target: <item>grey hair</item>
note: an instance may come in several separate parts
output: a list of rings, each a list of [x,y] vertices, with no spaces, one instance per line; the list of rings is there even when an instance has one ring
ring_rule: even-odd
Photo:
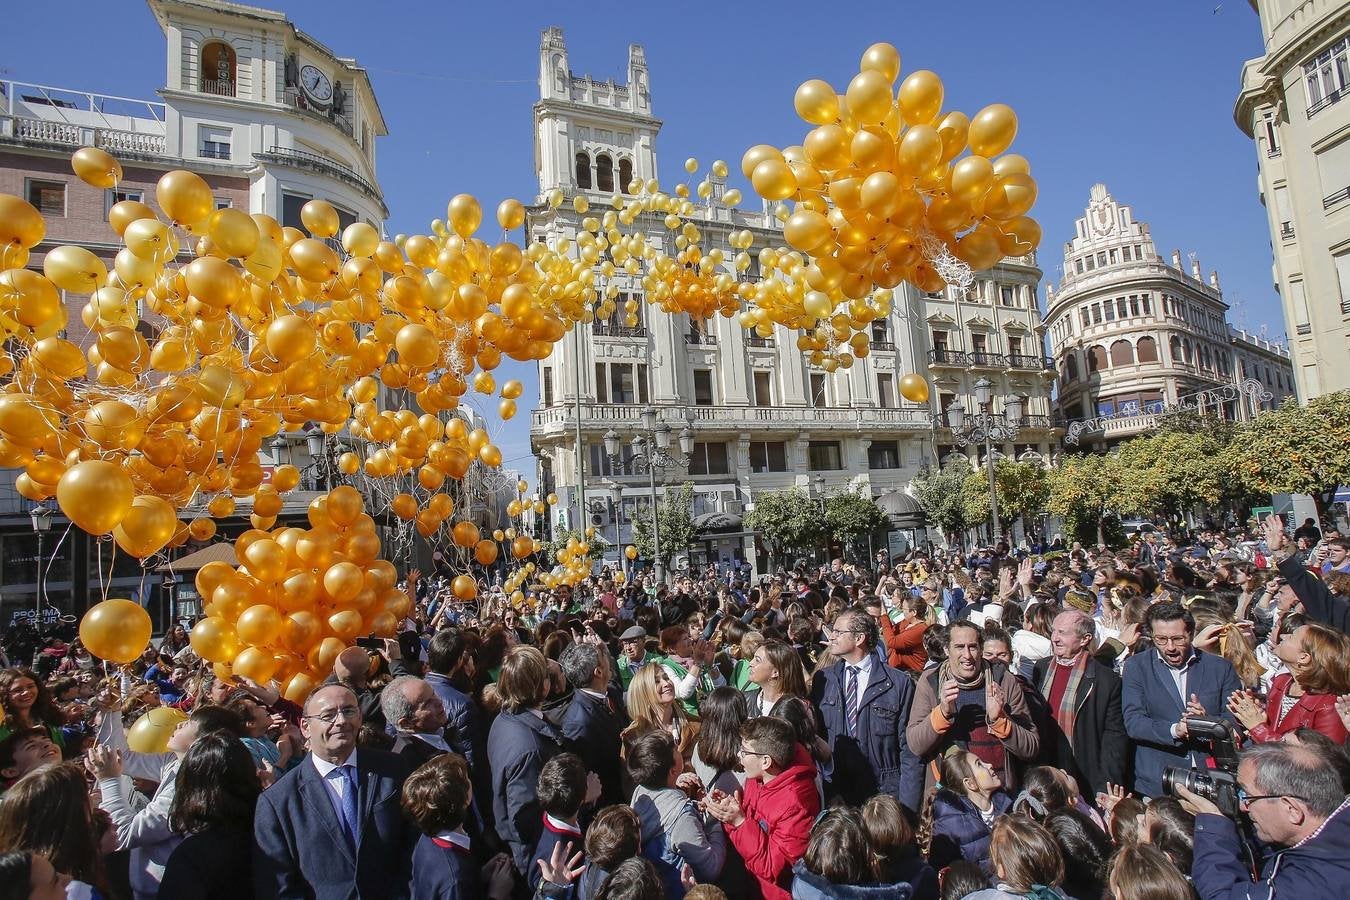
[[[559,663],[568,682],[575,688],[583,688],[589,686],[600,663],[600,649],[593,644],[578,641],[568,646],[561,655]]]
[[[399,723],[406,717],[412,714],[414,709],[414,704],[409,701],[403,689],[408,684],[422,681],[422,679],[409,675],[401,675],[390,681],[380,693],[380,705],[385,719],[388,724],[397,728]]]
[[[1335,766],[1320,753],[1307,747],[1279,742],[1255,744],[1241,754],[1241,762],[1252,762],[1258,787],[1262,793],[1302,799],[1314,815],[1327,818],[1347,800],[1340,775]]]
[[[1059,615],[1072,614],[1074,617],[1075,629],[1079,637],[1095,637],[1096,631],[1096,627],[1094,619],[1086,613],[1079,610],[1066,610]]]

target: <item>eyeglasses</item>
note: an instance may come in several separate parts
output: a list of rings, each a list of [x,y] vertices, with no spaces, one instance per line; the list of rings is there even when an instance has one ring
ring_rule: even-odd
[[[350,706],[345,706],[317,714],[307,715],[303,718],[312,719],[316,719],[326,724],[333,724],[341,718],[351,720],[359,719],[360,715],[360,711],[358,707]]]
[[[753,756],[767,757],[769,755],[746,748],[743,747],[738,749],[738,757]]]
[[[1309,802],[1305,798],[1295,795],[1278,794],[1264,795],[1249,795],[1245,789],[1239,787],[1236,792],[1236,795],[1240,806],[1244,808],[1257,801],[1272,799],[1295,799],[1300,800],[1306,803]]]
[[[858,629],[836,629],[824,624],[822,630],[823,634],[828,638],[832,637],[837,634],[865,634],[865,631]]]
[[[1154,635],[1152,639],[1155,644],[1161,646],[1182,646],[1192,639],[1190,635],[1176,636],[1158,636]]]

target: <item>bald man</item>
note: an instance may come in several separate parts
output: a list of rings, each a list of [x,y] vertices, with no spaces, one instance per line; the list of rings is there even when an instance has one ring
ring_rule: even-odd
[[[363,719],[356,694],[345,685],[333,683],[317,687],[305,702],[301,728],[311,753],[259,797],[255,819],[254,883],[256,898],[315,898],[319,900],[350,900],[354,898],[405,898],[410,896],[411,855],[417,836],[401,812],[401,787],[408,773],[407,763],[394,754],[356,746]]]
[[[379,692],[370,690],[367,683],[372,664],[372,655],[365,649],[357,645],[344,649],[336,658],[332,675],[326,680],[325,684],[340,684],[350,689],[356,696],[362,715],[363,723],[369,723],[380,729],[385,728],[385,718],[381,708]]]

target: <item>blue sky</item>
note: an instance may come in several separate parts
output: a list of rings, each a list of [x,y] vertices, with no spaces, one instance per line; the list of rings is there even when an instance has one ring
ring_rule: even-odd
[[[340,55],[353,56],[368,69],[391,132],[379,145],[379,178],[391,211],[389,232],[425,231],[456,192],[474,193],[488,210],[506,196],[530,200],[536,192],[530,109],[537,96],[539,34],[548,24],[563,26],[573,71],[623,81],[630,41],[646,46],[655,114],[665,122],[657,147],[664,182],[681,180],[685,157],[729,160],[737,187],[741,152],[754,143],[797,144],[807,128],[793,113],[792,94],[801,81],[818,76],[844,89],[865,46],[886,39],[902,51],[902,73],[928,67],[944,78],[948,107],[972,113],[990,102],[1006,102],[1019,112],[1020,134],[1013,149],[1029,157],[1041,189],[1035,214],[1045,229],[1041,260],[1048,280],[1058,280],[1063,248],[1096,180],[1150,225],[1161,254],[1196,252],[1205,271],[1219,269],[1234,323],[1283,337],[1279,299],[1272,287],[1269,231],[1257,194],[1255,149],[1231,119],[1242,62],[1261,53],[1260,23],[1243,0],[1140,0],[1130,3],[1062,2],[807,3],[454,3],[406,0],[396,3],[299,0],[272,4]],[[136,0],[20,5],[5,12],[10,40],[0,61],[2,78],[150,99],[164,81],[163,39],[148,9]],[[520,413],[497,434],[508,462],[531,473],[527,411],[535,402],[533,367],[512,373],[528,381]]]

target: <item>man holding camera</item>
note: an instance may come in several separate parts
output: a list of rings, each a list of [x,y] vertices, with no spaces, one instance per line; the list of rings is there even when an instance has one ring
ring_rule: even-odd
[[[1196,814],[1192,881],[1200,900],[1274,900],[1278,898],[1317,898],[1343,896],[1350,881],[1350,807],[1336,766],[1316,749],[1296,744],[1261,743],[1242,753],[1237,773],[1238,812],[1248,816],[1260,841],[1271,851],[1259,864],[1260,880],[1253,882],[1236,824],[1218,805],[1178,784],[1175,795]]]
[[[1128,736],[1135,742],[1134,762],[1135,790],[1149,798],[1163,795],[1163,772],[1166,767],[1204,766],[1199,743],[1188,734],[1186,718],[1220,715],[1232,721],[1232,715],[1227,709],[1227,698],[1243,688],[1231,663],[1221,656],[1209,654],[1194,647],[1195,624],[1190,612],[1178,603],[1162,602],[1149,608],[1145,620],[1155,645],[1146,652],[1129,657],[1123,670],[1122,711]]]

